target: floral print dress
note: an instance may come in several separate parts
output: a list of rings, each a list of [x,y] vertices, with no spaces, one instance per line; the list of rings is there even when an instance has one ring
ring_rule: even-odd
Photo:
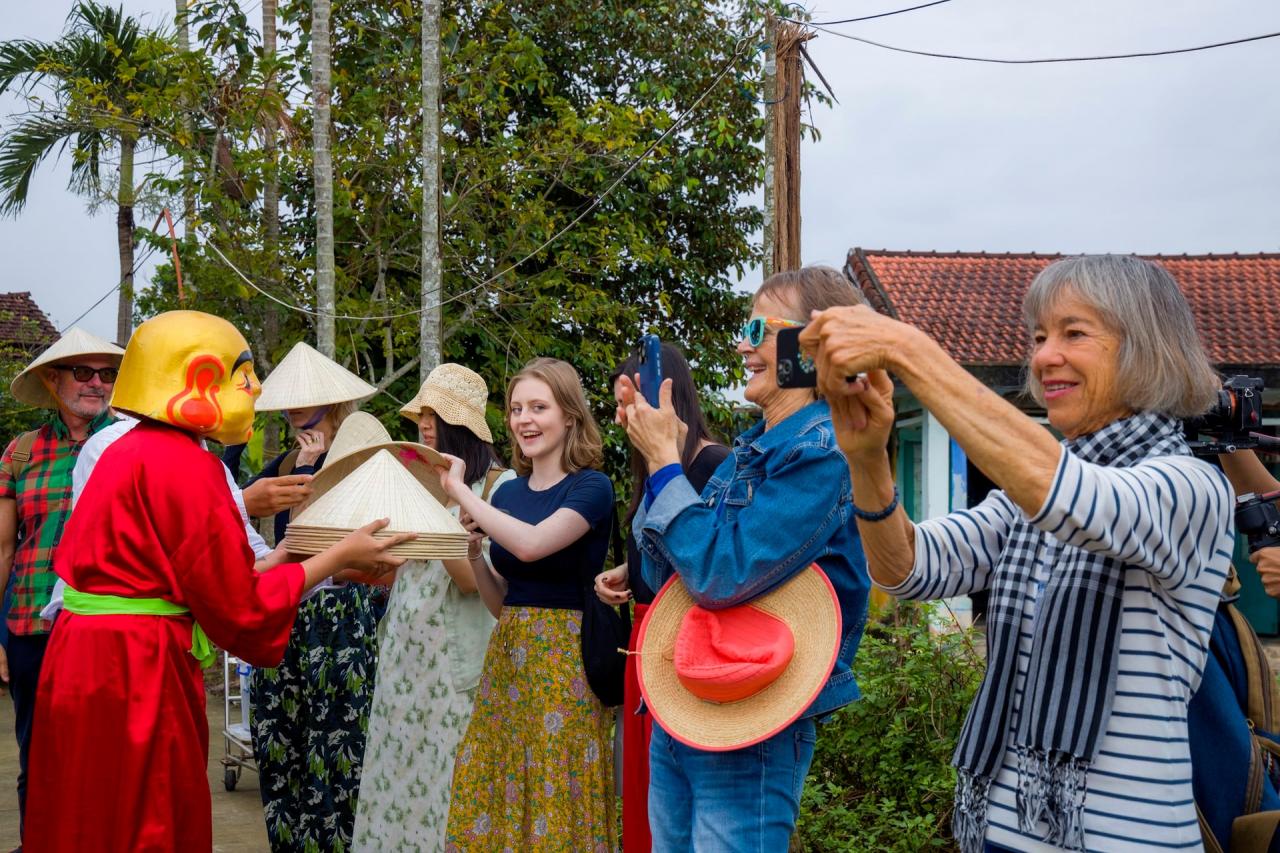
[[[494,621],[477,595],[460,594],[440,561],[411,561],[400,568],[382,626],[383,636],[353,841],[355,851],[439,851],[444,848],[455,753],[471,717],[476,684]],[[495,480],[490,492],[515,474],[509,470]],[[483,480],[472,486],[482,496]]]

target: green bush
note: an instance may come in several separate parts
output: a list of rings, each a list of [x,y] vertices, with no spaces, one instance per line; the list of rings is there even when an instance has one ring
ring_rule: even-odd
[[[864,696],[819,727],[815,757],[804,791],[800,819],[792,849],[814,853],[833,851],[891,851],[956,850],[950,831],[955,773],[949,761],[969,704],[981,678],[984,664],[977,651],[983,639],[978,633],[934,635],[928,629],[923,607],[900,603],[887,623],[869,623],[854,667]]]

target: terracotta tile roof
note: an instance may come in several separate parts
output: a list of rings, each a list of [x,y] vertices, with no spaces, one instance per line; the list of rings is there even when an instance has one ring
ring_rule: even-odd
[[[1029,347],[1020,312],[1022,296],[1037,272],[1063,255],[910,252],[854,249],[849,252],[845,272],[860,285],[876,308],[922,328],[941,343],[960,363],[974,365],[1018,365],[1024,361]],[[1212,359],[1218,364],[1262,366],[1280,366],[1280,254],[1247,255],[1151,255],[1144,258],[1161,263],[1182,286]]]
[[[56,328],[32,298],[30,292],[17,292],[13,293],[0,293],[0,345],[8,345],[15,344],[25,350],[40,349],[58,339],[58,333]]]

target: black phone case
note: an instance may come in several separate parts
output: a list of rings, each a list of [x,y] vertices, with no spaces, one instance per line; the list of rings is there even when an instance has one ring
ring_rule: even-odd
[[[817,377],[816,366],[812,360],[801,351],[798,338],[804,327],[781,328],[776,334],[776,349],[777,361],[776,374],[779,387],[788,388],[812,388],[817,386]]]

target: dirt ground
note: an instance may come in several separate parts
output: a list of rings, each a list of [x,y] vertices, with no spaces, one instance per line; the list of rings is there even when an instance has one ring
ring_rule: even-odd
[[[219,853],[258,853],[268,849],[256,774],[247,770],[243,772],[234,792],[228,792],[224,789],[221,759],[225,752],[222,735],[223,721],[223,701],[221,695],[209,695],[207,708],[210,732],[210,759],[208,773],[213,809],[213,850]],[[0,850],[10,851],[18,845],[19,827],[17,797],[14,785],[18,768],[17,747],[14,735],[14,716],[12,702],[7,695],[0,699]]]

